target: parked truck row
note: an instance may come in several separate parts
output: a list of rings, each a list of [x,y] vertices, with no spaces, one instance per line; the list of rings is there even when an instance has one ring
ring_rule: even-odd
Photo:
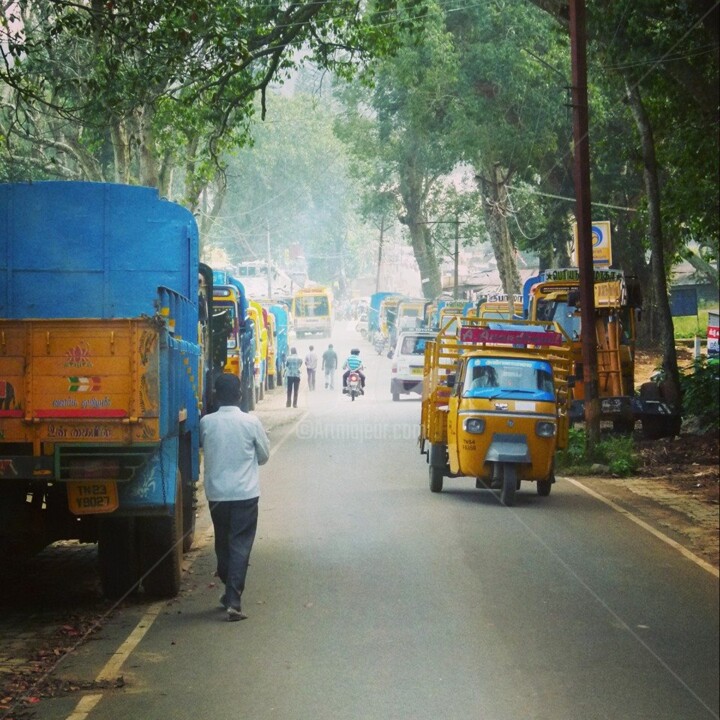
[[[0,185],[0,553],[18,559],[63,538],[97,543],[102,587],[107,596],[118,597],[141,585],[148,594],[170,597],[179,592],[182,553],[190,548],[194,534],[196,490],[200,472],[199,419],[213,407],[212,386],[217,373],[232,372],[242,379],[244,409],[252,409],[267,389],[282,382],[282,363],[287,352],[288,310],[283,305],[248,297],[240,280],[200,262],[198,233],[194,218],[186,209],[162,199],[154,189],[100,183],[42,182]]]

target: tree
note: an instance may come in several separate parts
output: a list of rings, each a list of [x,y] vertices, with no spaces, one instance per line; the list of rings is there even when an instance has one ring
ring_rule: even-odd
[[[158,187],[163,195],[176,191],[191,209],[197,208],[203,190],[216,175],[223,152],[247,140],[247,123],[255,112],[254,97],[260,95],[260,116],[264,115],[266,92],[270,82],[284,78],[304,57],[345,72],[371,47],[379,53],[389,46],[391,33],[375,26],[376,14],[391,9],[380,1],[366,8],[350,0],[284,4],[238,3],[227,0],[182,0],[176,3],[135,0],[121,4],[96,0],[77,2],[38,0],[7,4],[0,23],[0,81],[6,86],[2,96],[4,138],[2,162],[7,179],[53,177],[134,182]]]
[[[356,159],[355,171],[371,180],[371,194],[394,193],[401,208],[398,219],[407,228],[414,254],[420,270],[423,293],[428,298],[436,297],[441,291],[440,272],[432,235],[432,219],[428,213],[428,201],[438,180],[452,170],[457,158],[451,135],[452,106],[457,100],[452,88],[457,71],[458,59],[449,34],[445,31],[443,14],[438,6],[429,1],[423,21],[423,30],[420,35],[413,30],[399,32],[403,44],[393,56],[376,63],[365,76],[342,94],[345,110],[343,122],[339,123],[338,132],[349,145]]]
[[[206,237],[205,248],[222,247],[232,263],[266,257],[269,239],[273,261],[282,265],[285,253],[292,245],[300,245],[308,262],[311,279],[329,283],[343,283],[357,272],[368,271],[371,264],[359,265],[357,259],[366,259],[359,247],[367,231],[360,227],[351,202],[357,193],[349,175],[345,149],[333,132],[334,117],[326,97],[314,98],[300,91],[290,97],[270,92],[267,99],[269,120],[251,125],[253,144],[225,157],[227,187],[223,209]]]
[[[567,55],[567,48],[561,45],[548,17],[531,6],[500,0],[488,6],[470,6],[448,15],[448,27],[453,35],[461,63],[459,89],[462,110],[456,117],[458,135],[464,158],[476,167],[486,227],[494,250],[504,290],[509,295],[522,291],[515,257],[518,246],[534,250],[548,259],[564,255],[567,214],[560,216],[562,223],[550,214],[546,219],[561,236],[545,235],[542,241],[523,237],[512,220],[517,213],[508,196],[510,186],[536,184],[536,178],[552,178],[554,191],[566,181],[564,155],[569,147],[571,131],[563,106],[565,101],[563,83],[558,81],[554,64]],[[533,206],[532,215],[541,203],[529,196],[526,203]]]

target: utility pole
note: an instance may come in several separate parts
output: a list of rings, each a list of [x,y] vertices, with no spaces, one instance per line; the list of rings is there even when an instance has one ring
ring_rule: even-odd
[[[381,267],[382,261],[382,256],[384,237],[384,216],[381,220],[380,236],[379,243],[378,257],[376,279],[376,292],[379,292],[380,280]]]
[[[268,300],[272,299],[272,267],[271,260],[270,237],[269,219],[266,219],[266,253],[267,275]]]
[[[459,286],[459,225],[460,223],[458,214],[456,214],[455,225],[455,234],[454,257],[454,289],[453,296],[456,301],[459,295],[458,284]]]
[[[578,228],[578,255],[582,334],[581,338],[584,390],[584,407],[588,450],[592,451],[600,439],[600,420],[598,394],[597,342],[596,338],[594,292],[594,267],[593,262],[589,146],[589,126],[587,84],[585,0],[569,0],[569,16],[571,47],[572,77],[573,136],[574,144],[573,172],[576,202],[576,216]]]

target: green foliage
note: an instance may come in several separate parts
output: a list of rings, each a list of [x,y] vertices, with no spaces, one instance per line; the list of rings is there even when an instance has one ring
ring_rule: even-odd
[[[589,453],[587,446],[587,439],[584,429],[576,428],[571,428],[568,447],[556,454],[556,468],[565,472],[581,475],[593,474],[592,468],[594,464],[606,465],[613,476],[624,477],[634,474],[638,466],[638,461],[632,437],[609,435],[598,443],[593,453]]]
[[[685,418],[692,417],[696,418],[700,424],[702,430],[713,430],[717,432],[720,427],[720,413],[718,402],[720,395],[720,364],[718,360],[701,357],[694,361],[691,371],[681,374],[680,378],[683,395],[683,413]]]
[[[386,0],[359,5],[351,0],[286,4],[224,0],[179,0],[173,3],[136,0],[126,2],[60,3],[50,0],[10,4],[0,19],[0,89],[3,95],[0,122],[6,136],[0,148],[0,178],[63,178],[131,182],[158,186],[164,195],[184,184],[174,195],[195,208],[203,191],[222,168],[222,153],[247,142],[247,126],[257,95],[261,94],[260,113],[265,114],[265,92],[271,83],[283,81],[302,62],[315,61],[322,67],[351,72],[371,47],[378,54],[393,49],[394,26],[383,15],[395,6]]]

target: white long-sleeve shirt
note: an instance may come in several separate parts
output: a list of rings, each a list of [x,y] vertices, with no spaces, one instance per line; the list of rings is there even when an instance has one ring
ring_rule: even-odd
[[[235,406],[222,406],[215,412],[204,416],[200,422],[200,442],[204,450],[204,486],[207,499],[212,502],[243,500],[259,497],[259,465],[266,463],[269,458],[269,440],[260,420],[255,416],[244,412]]]

